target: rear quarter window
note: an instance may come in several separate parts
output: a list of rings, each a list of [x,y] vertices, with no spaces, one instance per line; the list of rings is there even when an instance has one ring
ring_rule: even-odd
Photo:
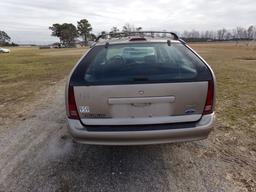
[[[129,43],[125,44],[109,45],[107,49],[103,46],[97,46],[93,48],[89,52],[81,61],[75,70],[71,78],[71,82],[90,85],[91,84],[95,85],[114,84],[132,84],[141,83],[182,82],[205,81],[211,79],[211,74],[207,66],[189,49],[185,46],[179,43],[172,43],[170,47],[165,43]]]

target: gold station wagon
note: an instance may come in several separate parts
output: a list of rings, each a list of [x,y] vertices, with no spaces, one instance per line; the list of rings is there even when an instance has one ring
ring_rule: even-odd
[[[100,35],[93,46],[80,60],[72,71],[66,85],[66,107],[69,130],[75,141],[87,144],[120,145],[154,144],[197,140],[206,138],[212,129],[215,117],[214,113],[215,97],[215,77],[211,68],[202,58],[174,33],[170,32],[142,32],[135,32]]]

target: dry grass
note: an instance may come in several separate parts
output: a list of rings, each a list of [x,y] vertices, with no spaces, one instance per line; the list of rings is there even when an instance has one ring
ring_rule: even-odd
[[[254,59],[256,54],[256,49],[241,44],[237,45],[234,43],[212,43],[210,44],[193,44],[191,45],[194,49],[198,51],[212,67],[215,73],[217,80],[217,112],[218,118],[222,120],[227,126],[234,127],[237,129],[244,129],[244,127],[247,127],[246,131],[252,132],[256,133],[256,64],[256,60]]]
[[[85,49],[45,49],[41,50],[36,47],[32,48],[24,48],[12,48],[10,54],[0,54],[0,88],[1,92],[0,97],[0,118],[10,118],[10,114],[18,112],[20,108],[25,106],[28,102],[32,100],[38,92],[53,84],[66,76],[75,63],[81,56],[85,51]]]
[[[256,55],[256,51],[255,47],[240,43],[238,45],[235,43],[212,43],[208,44],[192,44],[191,46],[201,54],[212,67],[215,73],[217,80],[217,106],[216,110],[217,116],[217,121],[214,131],[210,136],[207,141],[209,144],[207,150],[215,155],[214,156],[224,162],[231,168],[230,175],[234,182],[244,187],[249,191],[255,191],[256,181],[256,168],[255,164],[256,156],[256,76],[256,60],[254,59]]]
[[[215,72],[217,80],[217,112],[218,118],[225,126],[245,131],[251,134],[256,132],[256,115],[255,111],[256,107],[256,51],[255,47],[240,43],[202,43],[200,44],[192,44],[191,46],[202,55],[213,68]],[[35,94],[41,90],[66,76],[74,64],[85,51],[85,49],[51,49],[25,48],[13,48],[11,54],[0,54],[0,86],[1,90],[0,99],[0,117],[7,117],[11,114],[7,112],[14,112],[19,104],[24,104],[34,98]]]

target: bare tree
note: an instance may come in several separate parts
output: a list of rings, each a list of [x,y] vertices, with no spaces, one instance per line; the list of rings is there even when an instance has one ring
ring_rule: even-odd
[[[228,32],[225,34],[225,38],[223,39],[227,40],[231,40],[233,37],[231,33],[232,32]]]
[[[217,36],[218,40],[224,40],[225,35],[227,31],[224,27],[223,29],[218,30],[217,32]]]
[[[246,39],[247,37],[247,30],[245,28],[241,27],[237,27],[236,30],[236,34],[238,39]]]
[[[110,33],[113,33],[114,34],[119,32],[119,29],[118,28],[114,26],[114,27],[111,28]]]
[[[118,28],[114,26],[115,27],[112,27],[109,33],[111,37],[116,37],[116,33],[120,32],[119,31],[119,29]]]
[[[249,26],[248,30],[247,28],[248,39],[253,40],[254,39],[254,35],[256,31],[256,30],[255,26],[251,25],[252,26]]]
[[[130,32],[135,31],[135,28],[133,24],[127,23],[123,26],[123,27],[122,31],[125,32]]]
[[[126,23],[123,27],[122,31],[125,32],[130,32],[141,31],[142,29],[142,27],[136,27],[132,24],[128,23]]]

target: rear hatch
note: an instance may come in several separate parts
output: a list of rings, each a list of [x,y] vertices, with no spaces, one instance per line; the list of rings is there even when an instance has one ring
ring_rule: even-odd
[[[75,99],[80,119],[86,125],[130,125],[153,124],[188,122],[198,121],[201,117],[203,112],[207,95],[208,81],[212,78],[209,70],[204,63],[185,46],[177,43],[170,46],[165,43],[132,43],[119,45],[111,45],[107,48],[103,46],[97,46],[91,50],[87,56],[83,59],[74,72],[71,78],[70,83],[74,88]]]
[[[199,120],[204,108],[207,91],[208,82],[199,82],[197,83],[177,83],[155,84],[124,85],[104,86],[78,86],[74,88],[76,102],[78,107],[79,115],[83,123],[89,125],[117,125],[140,124],[150,124],[171,123],[195,121]]]

